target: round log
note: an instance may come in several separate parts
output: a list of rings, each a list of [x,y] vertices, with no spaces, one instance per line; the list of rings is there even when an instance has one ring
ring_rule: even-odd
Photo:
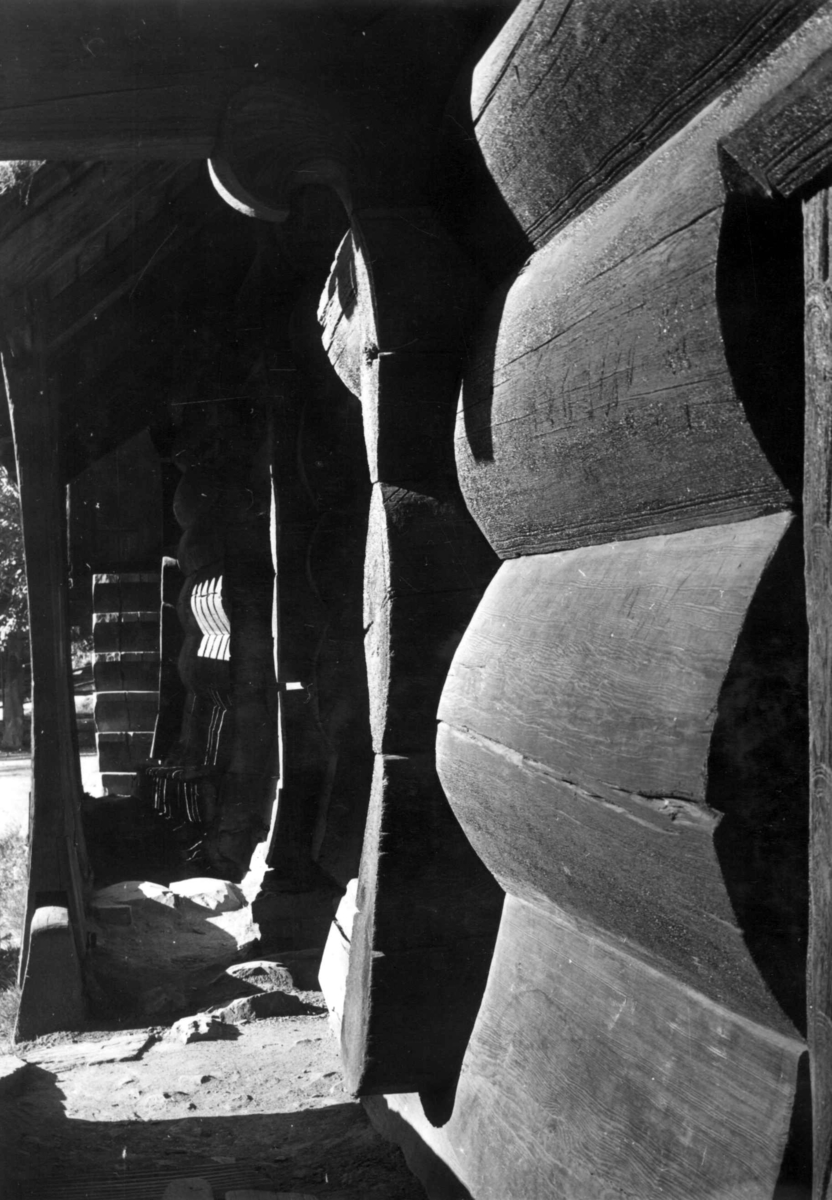
[[[497,562],[465,510],[457,491],[449,486],[430,491],[376,483],[372,496],[365,562],[364,603],[365,648],[370,704],[370,720],[375,752],[402,753],[423,750],[433,744],[437,704],[451,659]]]
[[[790,550],[787,515],[503,563],[455,655],[440,704],[437,766],[446,793],[472,844],[506,890],[532,903],[551,905],[628,943],[633,953],[735,1011],[787,1032],[800,1022],[805,930],[806,787],[805,642],[801,637],[800,565]]]
[[[596,0],[576,4],[523,0],[475,67],[471,91],[471,118],[486,166],[524,234],[536,248],[645,159],[727,87],[767,55],[820,6],[819,0],[777,0],[773,3],[748,5],[747,0],[725,0],[706,6],[662,0],[639,6]]]

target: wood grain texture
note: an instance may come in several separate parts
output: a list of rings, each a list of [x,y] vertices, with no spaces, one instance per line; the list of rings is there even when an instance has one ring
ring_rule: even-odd
[[[504,887],[534,903],[549,899],[574,917],[587,921],[646,963],[670,975],[735,1012],[790,1036],[795,1029],[766,985],[747,948],[726,887],[714,841],[720,814],[699,813],[673,800],[648,799],[615,789],[586,787],[556,778],[546,767],[471,734],[440,724],[437,751],[438,768],[444,789],[475,848]]]
[[[460,482],[470,509],[501,558],[754,517],[786,506],[798,497],[777,460],[777,438],[766,441],[764,426],[781,403],[779,378],[765,371],[751,383],[747,377],[748,348],[736,344],[749,307],[759,328],[778,338],[780,312],[775,286],[758,298],[750,281],[740,306],[731,292],[731,274],[742,243],[741,219],[734,221],[720,167],[719,141],[745,124],[822,57],[832,42],[832,25],[827,14],[805,25],[757,70],[696,119],[534,255],[522,271],[495,293],[475,339],[458,409],[456,451]],[[779,237],[763,239],[754,254],[777,255]],[[766,353],[766,334],[760,333],[758,351]],[[799,348],[792,377],[800,376]]]
[[[57,1030],[77,1030],[83,1026],[86,1013],[81,964],[76,948],[68,909],[54,905],[42,905],[33,914],[19,1010],[16,1015],[15,1038],[21,1040],[32,1039]]]
[[[132,652],[139,652],[159,655],[159,628],[158,613],[125,613],[116,615],[116,619],[102,619],[98,615],[93,621],[93,649],[96,654]]]
[[[794,1096],[796,1070],[804,1043],[775,1035],[702,998],[676,981],[654,971],[554,910],[544,911],[507,896],[489,982],[465,1058],[450,1120],[436,1129],[416,1095],[386,1097],[389,1109],[402,1115],[477,1200],[544,1200],[557,1195],[576,1200],[703,1200],[768,1200],[774,1193]]]
[[[830,445],[832,441],[832,394],[829,383],[832,360],[832,292],[830,288],[830,192],[824,187],[805,204],[806,354],[806,384],[807,390],[804,499],[807,605],[809,628],[810,795],[810,925],[807,974],[808,997],[808,1034],[814,1104],[814,1198],[826,1200],[832,1195],[832,959],[829,948],[832,931],[832,884],[829,879],[832,856],[832,697],[829,675],[832,610],[830,580],[832,569],[832,529]]]
[[[819,0],[794,3],[787,0],[728,0],[707,6],[664,0],[639,7],[610,0],[523,0],[473,71],[471,108],[477,139],[488,169],[527,237],[538,247],[652,153],[740,75],[762,59],[820,7]]]
[[[2,26],[4,89],[2,113],[3,143],[11,152],[37,150],[33,157],[81,159],[142,155],[149,158],[205,158],[211,153],[228,98],[272,65],[277,48],[269,43],[280,32],[284,49],[307,65],[318,56],[308,44],[308,18],[300,21],[304,30],[293,31],[284,13],[257,1],[228,10],[197,13],[192,7],[152,2],[144,7],[141,18],[116,7],[80,2],[69,3],[58,24],[47,6],[12,3],[4,6]]]
[[[456,489],[451,484],[406,487],[377,483],[372,490],[364,578],[364,640],[370,703],[370,724],[376,753],[406,753],[427,750],[434,743],[436,712],[448,666],[496,565],[496,559],[469,516]]]
[[[771,101],[744,126],[722,142],[721,149],[730,161],[725,165],[729,173],[735,168],[747,176],[746,185],[756,185],[765,194],[776,192],[784,196],[790,196],[826,170],[832,161],[832,139],[829,134],[828,116],[832,105],[832,56],[827,52],[794,83]],[[739,174],[736,179],[738,187],[744,184]]]
[[[74,286],[66,286],[51,297],[46,318],[50,352],[56,352],[67,345],[125,296],[133,298],[150,270],[157,272],[172,254],[185,248],[203,220],[179,197],[167,198],[160,188],[153,195],[163,210],[151,219],[144,217],[145,223],[138,226],[130,237],[111,250],[112,229],[104,230],[102,257],[91,264]],[[195,186],[188,195],[195,200],[203,189]],[[93,258],[87,246],[87,254],[82,257],[88,261]],[[50,278],[51,287],[58,285],[58,280]]]
[[[71,645],[68,611],[65,490],[63,486],[58,429],[58,397],[37,354],[40,343],[36,329],[34,342],[35,354],[29,361],[4,357],[2,368],[14,435],[27,583],[32,689],[32,777],[29,820],[29,870],[26,921],[21,950],[21,979],[25,992],[30,925],[38,908],[57,901],[66,910],[74,944],[76,970],[87,950],[83,895],[87,864],[81,817],[82,790],[72,682]],[[40,992],[45,981],[33,977],[28,985]]]
[[[128,691],[148,691],[158,686],[159,672],[159,662],[151,656],[131,658],[120,656],[114,659],[100,658],[93,662],[93,679],[96,693]]]
[[[0,95],[0,152],[5,159],[38,159],[79,162],[112,159],[196,161],[211,156],[228,102],[244,87],[269,81],[314,83],[342,113],[362,157],[358,205],[410,202],[426,194],[435,129],[462,59],[482,26],[483,14],[506,3],[401,6],[386,3],[274,4],[267,0],[245,0],[212,8],[168,0],[148,0],[139,11],[94,0],[67,0],[56,23],[51,0],[9,0],[0,13],[0,45],[3,85]]]
[[[349,188],[350,139],[343,106],[327,104],[321,97],[295,80],[288,83],[282,80],[247,87],[233,97],[228,104],[209,168],[214,187],[232,207],[249,217],[280,223],[290,217],[292,193],[311,185],[329,187],[338,195],[348,212],[353,208]]]
[[[371,480],[394,482],[454,473],[451,433],[458,381],[474,304],[475,279],[471,268],[428,208],[359,212],[339,249],[318,309],[324,347],[342,381],[361,399]]]
[[[587,247],[567,264],[562,240],[540,253],[488,310],[463,386],[457,423],[456,445],[460,482],[471,511],[499,555],[504,558],[754,516],[788,505],[789,497],[763,455],[735,391],[724,350],[716,298],[717,261],[722,213],[718,206],[692,217],[689,209],[664,236],[654,236],[617,265],[610,264],[605,247]],[[667,192],[657,192],[652,203],[667,204]],[[605,242],[605,226],[599,226],[598,242]]]
[[[440,720],[503,744],[535,761],[551,765],[561,779],[702,804],[705,799],[705,767],[718,696],[744,617],[764,566],[777,547],[789,523],[789,515],[780,515],[673,535],[519,559],[503,565],[492,582],[454,658],[439,708]]]
[[[359,1094],[437,1089],[451,1083],[460,1066],[487,977],[503,899],[502,891],[472,850],[453,815],[437,778],[432,753],[407,757],[377,756],[359,877],[341,1036],[344,1066],[349,1088]]]
[[[109,231],[113,250],[143,216],[150,221],[164,201],[167,188],[173,185],[179,170],[176,164],[151,162],[135,164],[97,163],[36,209],[28,220],[12,226],[0,243],[0,259],[3,275],[1,298],[5,304],[23,288],[47,276],[56,276],[60,282],[69,270],[75,279],[97,259],[105,258],[109,246],[105,240]],[[55,326],[47,324],[43,333],[48,343],[58,334]],[[19,325],[5,314],[7,333]],[[54,307],[46,303],[44,317],[54,319]],[[107,196],[107,203],[101,204],[102,194]]]
[[[761,778],[747,772],[748,742],[766,714],[783,714],[767,731],[771,737],[802,735],[787,723],[799,699],[787,679],[801,663],[783,663],[746,647],[738,659],[737,645],[762,573],[781,541],[789,519],[779,515],[744,524],[507,562],[492,582],[454,658],[440,704],[437,767],[448,798],[479,855],[507,891],[534,902],[549,901],[629,945],[635,953],[719,1002],[757,1021],[788,1032],[801,1017],[802,991],[778,976],[802,972],[801,878],[806,836],[801,763],[769,761]],[[782,873],[766,867],[773,837],[787,865]],[[777,947],[765,943],[759,925],[783,928]],[[718,721],[722,754],[715,766],[712,737]],[[748,881],[739,863],[752,856],[755,866]],[[771,639],[781,644],[786,634],[778,624]],[[729,676],[735,683],[727,700],[723,686]]]

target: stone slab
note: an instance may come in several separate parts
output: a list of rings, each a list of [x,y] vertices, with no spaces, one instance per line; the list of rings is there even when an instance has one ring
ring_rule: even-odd
[[[244,1022],[259,1019],[297,1015],[305,1011],[305,1005],[297,996],[279,991],[271,991],[249,996],[241,997],[214,1011],[214,1016],[219,1020],[228,1023]]]
[[[218,1014],[201,1013],[191,1017],[183,1018],[172,1025],[170,1031],[170,1036],[187,1044],[198,1041],[217,1040],[227,1037],[229,1033],[228,1026],[223,1023],[223,1017]]]
[[[284,990],[293,988],[293,978],[289,969],[277,962],[261,959],[232,965],[225,970],[227,975],[256,987],[263,991]]]
[[[238,885],[229,881],[213,878],[190,878],[171,883],[170,891],[179,897],[189,900],[193,903],[217,913],[235,911],[245,907],[247,903],[245,895]]]
[[[120,1034],[104,1041],[71,1043],[38,1049],[27,1053],[27,1061],[41,1065],[48,1064],[95,1065],[136,1059],[157,1040],[155,1035],[143,1032],[132,1034]]]

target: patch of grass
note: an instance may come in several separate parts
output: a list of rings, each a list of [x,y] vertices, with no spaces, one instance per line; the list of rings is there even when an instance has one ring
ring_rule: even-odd
[[[28,856],[26,839],[19,831],[13,830],[0,834],[0,1049],[9,1049],[12,1043],[19,1000],[19,990],[16,983],[20,940],[25,913]]]

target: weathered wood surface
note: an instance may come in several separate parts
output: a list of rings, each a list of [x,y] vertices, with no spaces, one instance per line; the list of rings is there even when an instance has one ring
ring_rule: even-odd
[[[122,578],[112,575],[101,575],[93,577],[93,612],[98,613],[127,613],[150,612],[158,608],[160,601],[160,584],[159,577],[148,576],[144,578],[137,576]]]
[[[1,109],[3,145],[11,156],[80,159],[142,156],[151,159],[209,157],[226,103],[233,94],[248,83],[256,81],[285,54],[306,66],[319,57],[309,33],[309,16],[294,30],[286,12],[255,0],[230,10],[204,13],[162,2],[148,4],[141,18],[130,19],[121,9],[86,3],[72,3],[57,24],[50,6],[12,3],[4,5],[1,33],[4,52],[4,102]]]
[[[360,1094],[439,1089],[452,1083],[458,1072],[486,981],[504,894],[471,848],[450,809],[436,775],[432,753],[405,757],[377,755],[358,885],[341,1034],[343,1059],[349,1089]]]
[[[74,576],[100,572],[138,575],[132,582],[148,582],[141,574],[158,574],[161,551],[161,476],[159,459],[146,428],[91,465],[69,485],[70,550]],[[157,595],[143,608],[158,611]],[[96,608],[98,612],[125,611],[123,603],[121,610],[110,607]],[[62,431],[66,432],[65,412],[62,405]],[[137,597],[125,597],[125,603],[135,604]]]
[[[99,770],[107,775],[101,779],[105,792],[131,793],[136,762],[128,765],[121,739],[111,736],[153,731],[159,703],[159,621],[160,585],[158,572],[114,571],[93,575],[94,716]],[[154,534],[158,544],[160,534],[158,513],[154,532],[153,501],[159,501],[158,459],[145,433],[117,451],[111,472],[91,472],[84,486],[69,489],[96,512],[99,504],[89,484],[95,478],[108,484],[115,511],[105,517],[107,531],[102,538],[102,522],[80,522],[76,505],[76,572],[90,569],[90,558],[97,564],[116,565],[117,555],[107,527],[140,524],[139,506],[143,497],[147,502],[143,510],[150,519],[142,536],[152,554]],[[98,534],[91,540],[78,536],[86,523],[86,530]],[[138,495],[132,494],[129,482],[139,480]],[[149,754],[149,746],[142,744],[140,762]],[[142,477],[141,466],[149,467],[149,479]],[[127,553],[135,552],[135,540]]]
[[[68,908],[52,904],[41,904],[33,911],[23,974],[21,1003],[16,1017],[15,1036],[17,1040],[29,1040],[57,1030],[78,1030],[84,1022],[86,1006],[82,978],[82,969]]]
[[[737,644],[763,571],[782,539],[790,518],[781,514],[745,523],[507,562],[492,582],[454,658],[439,708],[438,771],[449,800],[479,855],[507,891],[533,902],[549,901],[629,944],[633,952],[749,1018],[789,1031],[790,1022],[768,989],[743,939],[745,930],[735,911],[748,902],[734,857],[754,855],[756,904],[796,919],[791,902],[776,893],[784,885],[799,895],[806,817],[800,803],[801,761],[783,768],[769,762],[764,778],[746,777],[744,744],[761,721],[757,705],[788,714],[797,702],[787,672],[800,671],[801,660],[781,664],[747,650],[737,659]],[[762,847],[776,829],[795,879],[766,871]],[[727,788],[711,777],[713,734],[718,718]],[[783,715],[771,735],[801,736]],[[803,951],[784,938],[799,976]],[[749,938],[765,969],[772,954]],[[726,700],[725,677],[739,681]]]
[[[683,127],[694,115],[779,44],[821,6],[820,0],[753,0],[726,0],[706,5],[659,0],[638,8],[610,0],[586,0],[582,2],[523,0],[474,69],[470,106],[477,139],[487,166],[524,233],[537,248]]]
[[[672,796],[700,804],[705,801],[705,766],[719,691],[759,577],[792,519],[785,513],[770,517],[672,535],[519,559],[502,565],[457,652],[439,710],[440,719],[506,745],[535,761],[551,764],[563,779],[605,784],[649,796]]]
[[[132,300],[140,290],[149,268],[158,273],[168,257],[185,246],[202,223],[193,213],[183,209],[171,196],[164,205],[163,211],[143,225],[137,227],[132,235],[113,250],[109,249],[110,227],[99,233],[105,243],[103,257],[89,269],[74,286],[67,286],[52,298],[47,315],[51,351],[56,352],[69,345],[95,321],[99,320],[124,296]],[[159,188],[150,193],[161,200],[165,199],[165,190]],[[192,194],[201,192],[201,188],[194,188]]]
[[[537,1200],[564,1195],[573,1200],[700,1200],[706,1196],[760,1200],[773,1196],[789,1125],[802,1042],[774,1034],[693,993],[678,981],[653,971],[622,950],[552,910],[547,912],[508,896],[488,985],[465,1058],[450,1119],[437,1129],[416,1095],[386,1097],[388,1111],[402,1115],[478,1200]],[[398,1140],[379,1098],[367,1102],[373,1119],[377,1113]]]
[[[274,4],[266,0],[246,0],[209,10],[168,0],[150,0],[138,15],[120,5],[104,6],[94,0],[75,0],[62,6],[61,21],[55,21],[52,0],[9,0],[0,13],[3,89],[0,98],[0,155],[5,159],[87,160],[132,159],[193,161],[211,157],[229,101],[245,87],[274,80],[313,82],[344,114],[354,139],[361,143],[361,203],[395,203],[427,191],[434,132],[460,64],[489,12],[506,4],[404,6],[372,3]]]
[[[64,178],[63,185],[34,207],[23,219],[2,213],[3,236],[0,247],[3,276],[0,292],[7,335],[22,330],[20,314],[8,309],[10,299],[37,281],[44,286],[43,336],[47,346],[55,340],[68,314],[57,309],[53,299],[125,241],[141,222],[151,221],[193,174],[172,163],[153,162],[134,164],[90,163],[83,172]],[[103,193],[108,202],[100,202]]]
[[[794,83],[774,98],[743,127],[721,142],[721,152],[731,161],[725,164],[729,175],[734,166],[742,173],[735,178],[738,186],[756,186],[765,194],[792,195],[826,170],[832,160],[832,140],[829,133],[829,114],[832,109],[832,56],[828,51]]]
[[[159,648],[158,613],[133,613],[111,614],[117,619],[104,619],[97,615],[93,625],[93,648],[95,654],[111,654],[127,652],[142,652],[158,656]]]
[[[373,765],[369,725],[362,608],[363,567],[370,494],[360,404],[335,375],[323,350],[316,316],[321,282],[320,276],[303,289],[292,316],[292,346],[299,371],[279,376],[298,385],[288,390],[274,447],[275,520],[275,572],[279,594],[278,635],[279,683],[301,683],[304,690],[280,691],[283,775],[269,858],[275,873],[300,888],[319,878],[320,868],[343,887],[357,875]],[[314,359],[306,348],[311,345],[318,351]]]
[[[832,953],[832,885],[829,868],[832,861],[832,691],[830,687],[830,637],[832,630],[832,533],[830,442],[832,438],[832,392],[830,388],[830,366],[832,362],[832,294],[830,290],[831,200],[829,188],[822,188],[805,204],[806,350],[806,454],[804,495],[807,605],[809,628],[810,794],[810,922],[807,977],[808,997],[808,1029],[814,1110],[814,1198],[826,1200],[832,1195]]]
[[[458,382],[475,301],[475,278],[467,262],[428,208],[359,212],[338,251],[318,310],[324,347],[343,382],[361,399],[371,480],[394,482],[454,473],[451,434]]]
[[[94,711],[96,729],[101,733],[124,732],[143,732],[152,731],[156,720],[158,704],[158,691],[154,690],[149,692],[109,692],[96,696]]]
[[[186,690],[179,674],[178,663],[184,639],[184,633],[177,611],[177,603],[184,579],[175,559],[166,555],[162,560],[160,597],[161,605],[159,626],[160,658],[157,676],[158,698],[158,711],[154,727],[154,737],[150,755],[155,759],[164,759],[176,744],[181,727],[186,694]]]
[[[233,512],[226,531],[227,553],[225,564],[224,586],[231,626],[230,641],[230,697],[235,731],[233,752],[229,768],[232,773],[261,775],[272,773],[276,763],[277,735],[277,695],[272,628],[275,577],[270,546],[268,508],[255,503],[250,511]]]
[[[47,376],[36,336],[34,357],[27,361],[4,355],[2,367],[14,434],[27,579],[32,685],[32,776],[29,823],[29,871],[26,920],[20,956],[21,1020],[33,1030],[41,1018],[44,987],[67,988],[70,981],[56,977],[50,982],[39,973],[28,975],[29,931],[38,909],[54,903],[66,910],[72,936],[73,972],[78,972],[86,949],[83,891],[87,867],[80,810],[82,793],[71,669],[71,642],[68,618],[65,490],[62,484],[57,396]]]
[[[153,735],[151,730],[143,732],[100,732],[96,734],[99,770],[103,773],[132,773],[150,757]]]
[[[158,685],[159,669],[159,662],[151,656],[140,655],[132,656],[123,655],[115,658],[101,658],[94,660],[93,667],[94,688],[96,693],[131,691],[150,691]]]
[[[364,594],[365,651],[370,701],[370,722],[375,752],[400,754],[425,750],[434,742],[436,712],[442,687],[455,650],[496,567],[496,559],[466,511],[455,486],[411,487],[375,484],[372,495],[365,561]]]
[[[786,506],[800,495],[794,476],[801,417],[787,380],[800,378],[800,362],[789,348],[794,312],[799,311],[800,280],[785,251],[793,233],[790,210],[772,212],[775,228],[755,242],[753,261],[762,268],[764,287],[756,294],[749,262],[744,262],[741,294],[734,276],[746,232],[738,201],[726,200],[718,146],[821,58],[832,43],[832,19],[826,14],[802,28],[757,71],[694,119],[662,152],[651,157],[534,255],[527,267],[495,294],[475,341],[458,411],[456,443],[460,482],[469,507],[501,558],[754,517]],[[772,367],[751,377],[749,363],[762,355]],[[790,393],[783,407],[781,385]],[[756,331],[749,348],[749,325]]]
[[[342,108],[328,103],[293,80],[249,86],[230,100],[209,165],[210,178],[220,195],[234,208],[249,217],[280,223],[290,217],[292,193],[311,184],[333,188],[349,213],[352,205],[349,189],[350,139]]]

